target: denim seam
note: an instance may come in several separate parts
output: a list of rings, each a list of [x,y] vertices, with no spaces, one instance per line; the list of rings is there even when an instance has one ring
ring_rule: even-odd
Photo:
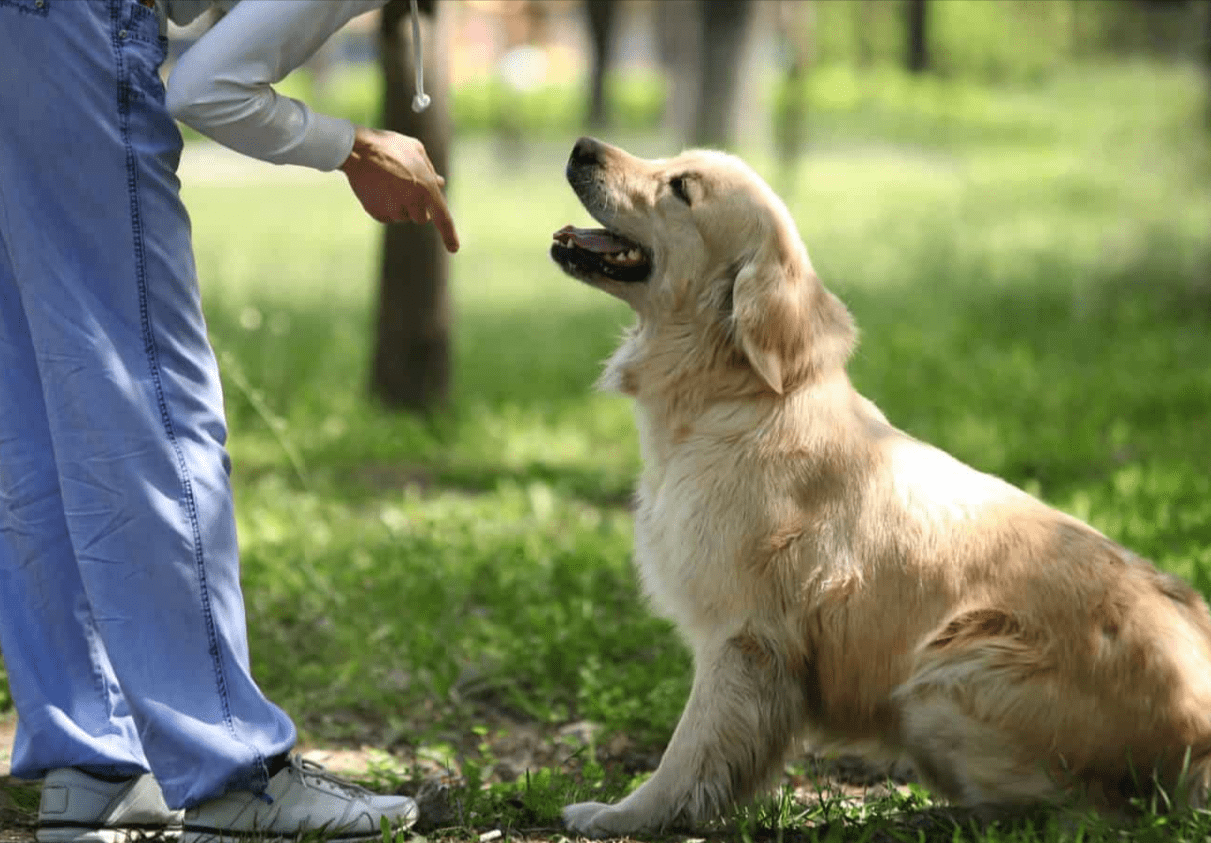
[[[15,8],[18,13],[46,17],[48,16],[51,3],[51,0],[42,0],[41,7],[30,3],[22,3],[15,0],[0,0],[0,6]]]
[[[114,708],[114,697],[109,693],[102,666],[103,660],[108,658],[92,610],[91,604],[85,598],[86,608],[86,618],[79,619],[82,630],[89,653],[95,690],[98,697],[102,702],[111,724],[115,721],[112,715]]]
[[[5,196],[3,174],[0,172],[0,246],[3,246],[6,255],[14,278],[18,277],[17,263],[13,250],[10,245],[7,233],[10,229],[8,206]],[[1,4],[5,0],[0,0]]]
[[[143,240],[143,226],[138,191],[138,173],[133,145],[130,135],[130,111],[132,99],[136,96],[125,63],[120,32],[122,0],[111,0],[111,40],[115,56],[118,83],[117,100],[120,128],[125,152],[141,329],[146,357],[164,430],[175,455],[194,546],[194,560],[208,641],[224,723],[232,737],[239,741],[231,712],[222,653],[219,645],[207,583],[199,520],[188,465],[176,436],[164,391],[148,298],[145,250]],[[266,762],[254,748],[259,778],[265,778]]]

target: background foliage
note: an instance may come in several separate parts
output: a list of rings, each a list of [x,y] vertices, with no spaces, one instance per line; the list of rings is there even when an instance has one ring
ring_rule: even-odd
[[[624,307],[564,278],[546,259],[547,232],[586,218],[561,178],[571,136],[529,141],[521,161],[501,168],[496,140],[461,141],[450,184],[465,244],[456,261],[457,386],[452,416],[427,420],[383,414],[362,397],[377,240],[338,183],[187,185],[213,336],[227,377],[250,616],[259,676],[273,695],[326,738],[381,725],[390,740],[415,741],[418,720],[438,730],[484,705],[554,725],[587,718],[658,745],[677,718],[689,664],[667,628],[639,605],[629,567],[628,489],[638,465],[629,410],[623,399],[595,394],[590,386],[628,317]],[[904,428],[1041,495],[1190,578],[1211,560],[1207,422],[1211,401],[1208,335],[1206,149],[1194,118],[1202,101],[1198,77],[1188,70],[1137,64],[1060,72],[1042,86],[992,88],[965,81],[909,80],[886,69],[876,83],[836,69],[819,74],[835,105],[818,119],[815,145],[794,171],[757,149],[749,157],[786,193],[822,277],[850,304],[866,337],[851,368],[856,384]],[[623,134],[618,140],[642,153],[660,150],[657,137]]]
[[[546,256],[549,232],[588,219],[561,177],[583,110],[579,87],[557,84],[523,96],[490,82],[454,91],[455,142],[449,190],[464,246],[452,264],[456,310],[456,384],[451,414],[431,419],[387,414],[364,397],[379,236],[336,177],[185,181],[209,323],[226,382],[254,671],[269,695],[296,717],[308,742],[366,742],[409,757],[429,754],[501,781],[517,775],[495,767],[488,735],[521,724],[533,725],[569,756],[643,770],[668,737],[688,691],[689,658],[667,625],[646,612],[630,569],[629,491],[639,464],[629,406],[590,387],[630,315],[623,306],[563,277]],[[1211,146],[1205,133],[1206,82],[1195,67],[1156,53],[1155,42],[1115,18],[1117,4],[1086,0],[1074,23],[1074,4],[1005,2],[937,3],[938,74],[910,79],[889,60],[857,64],[852,4],[820,3],[817,66],[794,89],[771,77],[761,87],[777,113],[798,97],[809,104],[808,146],[801,160],[786,163],[757,142],[739,149],[786,197],[822,278],[853,310],[864,338],[850,369],[856,385],[904,429],[1073,513],[1211,594]],[[657,133],[663,98],[661,79],[629,72],[611,80],[620,125],[608,138],[642,155],[670,153]],[[372,123],[379,96],[374,72],[353,68],[318,106]],[[899,24],[879,2],[873,54],[889,55]],[[561,736],[586,721],[597,727],[589,747]],[[306,97],[310,81],[296,74],[287,90]]]

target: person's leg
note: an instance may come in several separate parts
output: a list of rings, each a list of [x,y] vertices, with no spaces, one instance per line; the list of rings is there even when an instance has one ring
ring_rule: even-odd
[[[219,378],[202,317],[187,219],[175,173],[182,141],[164,106],[157,70],[164,51],[154,12],[134,0],[28,0],[26,12],[13,13],[13,4],[0,5],[0,54],[0,211],[17,289],[34,350],[70,540],[92,617],[151,767],[171,807],[189,806],[233,788],[261,791],[268,781],[270,760],[287,753],[296,739],[291,721],[260,692],[250,674]]]
[[[101,641],[79,576],[64,517],[48,424],[33,352],[4,238],[0,236],[0,606],[0,646],[7,669],[10,690],[19,715],[11,762],[12,774],[24,778],[40,778],[50,769],[72,765],[113,773],[135,773],[148,770],[139,739]],[[0,235],[6,229],[0,217]]]

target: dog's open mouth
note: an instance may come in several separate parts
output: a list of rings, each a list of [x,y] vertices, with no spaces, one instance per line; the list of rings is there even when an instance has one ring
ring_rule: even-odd
[[[588,229],[568,225],[553,234],[554,242],[551,247],[551,256],[568,274],[591,281],[595,277],[630,283],[645,281],[650,275],[652,266],[650,255],[647,249],[604,228]]]

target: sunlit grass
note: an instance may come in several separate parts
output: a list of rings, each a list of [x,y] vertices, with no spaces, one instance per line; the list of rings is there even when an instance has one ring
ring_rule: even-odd
[[[492,710],[551,727],[586,719],[656,750],[672,729],[688,688],[689,658],[666,623],[650,618],[631,575],[628,493],[639,464],[630,410],[624,399],[595,393],[591,386],[629,317],[625,307],[563,276],[546,257],[550,233],[566,223],[588,224],[561,173],[575,133],[527,143],[522,158],[505,160],[492,138],[456,139],[449,189],[464,248],[451,261],[455,315],[455,397],[448,417],[425,420],[385,413],[365,397],[380,238],[338,176],[242,184],[196,181],[185,187],[212,336],[224,367],[254,668],[268,694],[292,712],[312,741],[367,740],[389,749],[459,739]],[[918,86],[889,75],[884,85],[822,71],[805,158],[789,170],[756,141],[740,151],[781,190],[798,222],[819,275],[849,304],[863,333],[851,376],[895,423],[982,469],[1003,475],[1206,588],[1211,555],[1211,297],[1209,144],[1196,133],[1204,94],[1186,71],[1130,67],[1075,72],[1030,90]],[[749,816],[766,835],[792,813],[798,824],[832,821],[837,839],[855,839],[875,827],[851,811],[845,820],[766,807]],[[676,152],[653,135],[606,135],[646,155]],[[1066,831],[1035,829],[985,840],[1059,840]],[[504,795],[487,810],[512,810]]]
[[[654,710],[641,702],[653,658],[620,659],[619,640],[649,625],[628,570],[626,495],[638,462],[629,408],[623,399],[593,393],[592,383],[628,318],[625,307],[563,277],[545,255],[550,231],[587,218],[561,177],[570,137],[536,141],[505,167],[493,140],[458,142],[449,183],[464,248],[451,262],[455,305],[455,401],[449,417],[427,421],[385,414],[364,398],[379,237],[336,177],[277,186],[197,184],[187,186],[212,333],[226,368],[252,627],[268,640],[293,632],[280,613],[307,609],[314,650],[304,663],[254,647],[267,686],[300,714],[345,710],[355,696],[380,715],[448,693],[460,676],[493,674],[517,707],[556,720],[604,712],[600,699],[620,697],[581,665],[610,665],[613,687],[633,685],[656,734],[671,727],[681,700],[672,693]],[[782,170],[764,147],[750,150],[749,159],[783,189],[823,279],[849,303],[864,333],[853,378],[901,427],[1028,488],[1189,576],[1211,538],[1205,425],[1211,401],[1206,281],[1211,205],[1189,137],[1172,135],[1174,101],[1195,105],[1192,80],[1180,71],[1145,75],[1138,69],[1092,77],[1127,100],[1163,85],[1165,93],[1128,114],[1095,101],[1075,114],[1079,89],[1061,80],[1052,99],[1012,94],[1013,108],[1047,124],[1050,140],[923,145],[920,138],[829,137],[793,171]],[[659,674],[669,675],[667,656],[687,664],[667,632],[658,632]],[[325,696],[301,690],[333,672],[344,691]],[[572,635],[567,606],[581,606],[583,631]],[[659,140],[623,136],[628,145],[651,152]],[[350,590],[347,578],[364,568],[366,588]],[[595,571],[603,592],[581,578]],[[408,681],[382,684],[393,671]]]

